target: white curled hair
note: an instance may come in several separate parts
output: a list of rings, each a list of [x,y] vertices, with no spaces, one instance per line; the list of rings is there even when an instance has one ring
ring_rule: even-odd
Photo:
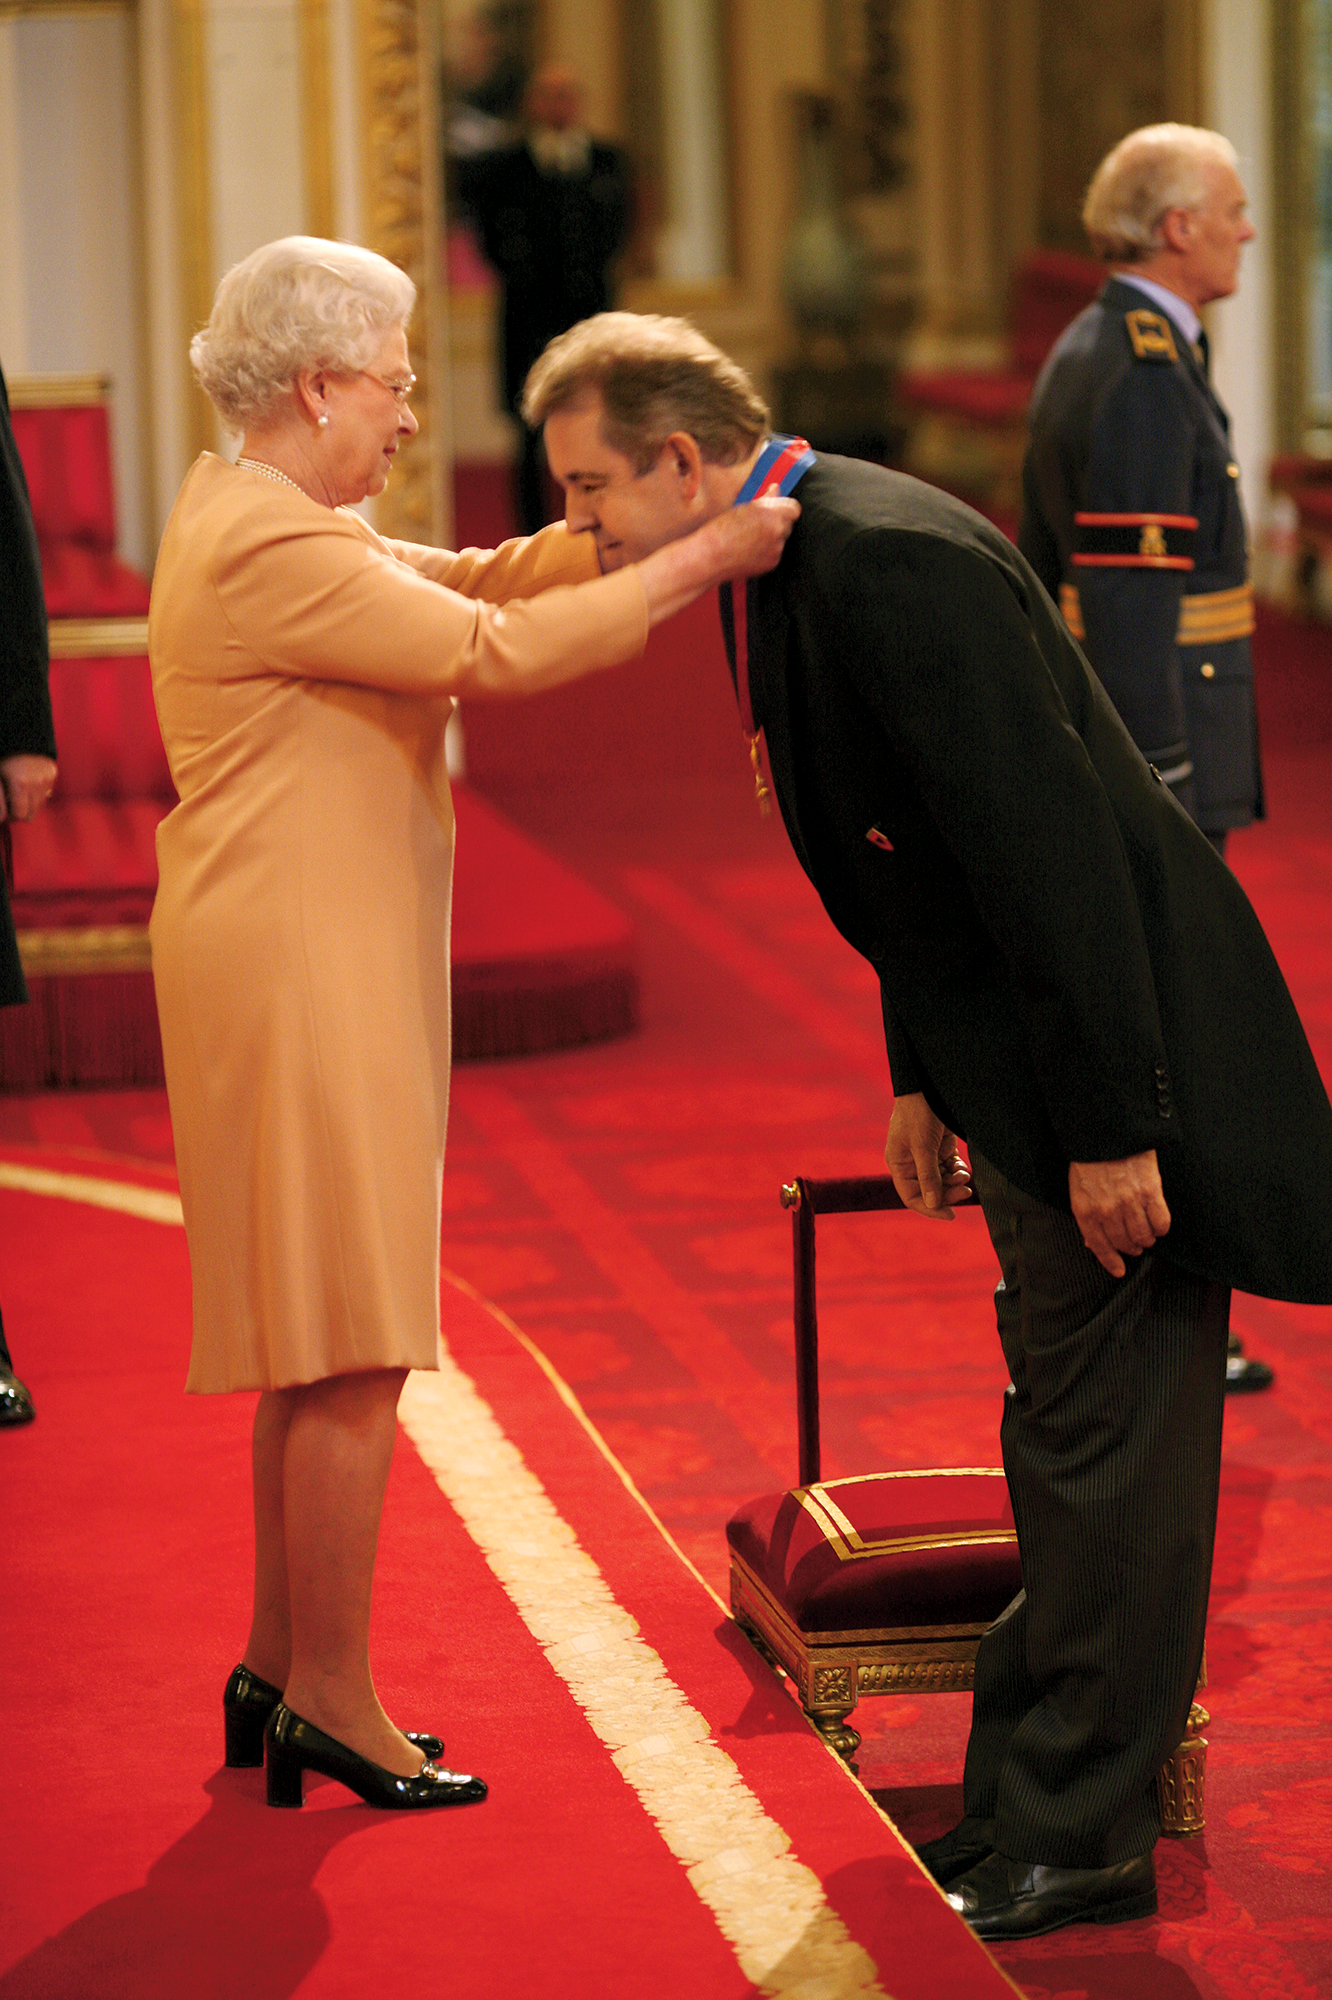
[[[1172,123],[1141,128],[1127,135],[1100,163],[1089,186],[1081,216],[1093,249],[1105,262],[1126,264],[1144,260],[1161,247],[1160,228],[1170,209],[1198,210],[1207,199],[1207,166],[1217,164],[1238,168],[1238,157],[1229,140],[1215,131]]]
[[[352,374],[372,361],[388,332],[408,321],[416,301],[416,286],[399,268],[375,253],[355,245],[304,236],[290,236],[262,246],[230,269],[220,282],[207,326],[191,340],[190,359],[197,379],[228,429],[239,430],[270,413],[302,371],[322,368]]]

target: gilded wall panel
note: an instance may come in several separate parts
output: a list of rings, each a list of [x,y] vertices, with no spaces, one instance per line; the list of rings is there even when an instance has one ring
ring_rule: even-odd
[[[1199,119],[1199,0],[1118,0],[1110,7],[1101,0],[1038,0],[1040,146],[1038,235],[1045,245],[1086,251],[1079,215],[1088,180],[1098,162],[1120,138],[1137,127],[1170,119],[1193,123]]]
[[[1091,171],[1117,140],[1136,127],[1161,121],[1168,116],[1166,82],[1167,7],[1164,0],[1120,0],[1111,8],[1099,0],[1040,0],[1040,71],[1041,165],[1038,227],[1042,243],[1085,252],[1086,240],[1079,218]]]
[[[437,161],[437,126],[433,82],[438,70],[431,15],[423,0],[362,0],[360,19],[361,66],[364,85],[364,218],[366,243],[403,269],[417,285],[419,302],[411,330],[411,361],[419,382],[412,402],[421,429],[399,450],[391,483],[376,506],[376,526],[387,536],[423,542],[442,542],[450,532],[442,469],[447,462],[446,306],[436,247],[441,240]]]

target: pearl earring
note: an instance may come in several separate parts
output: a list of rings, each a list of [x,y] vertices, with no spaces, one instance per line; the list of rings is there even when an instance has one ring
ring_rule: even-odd
[[[329,421],[329,417],[326,412],[319,415],[318,422],[318,428],[323,429],[328,427]]]

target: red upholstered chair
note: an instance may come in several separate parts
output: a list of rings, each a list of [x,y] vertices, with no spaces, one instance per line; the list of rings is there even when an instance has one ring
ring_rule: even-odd
[[[1303,596],[1311,598],[1318,569],[1332,570],[1332,458],[1320,458],[1305,454],[1277,455],[1269,469],[1269,482],[1273,491],[1287,495],[1296,509],[1297,580]]]
[[[146,928],[156,886],[155,831],[175,799],[152,700],[146,633],[148,581],[118,558],[106,382],[102,377],[32,377],[9,382],[14,430],[33,502],[51,633],[51,688],[60,773],[50,803],[33,822],[13,827],[15,920],[33,1005],[0,1012],[0,1086],[160,1082],[162,1073]]]
[[[8,386],[15,439],[24,465],[41,553],[48,614],[54,620],[145,616],[150,588],[145,578],[116,556],[116,522],[107,399],[109,384],[104,377],[51,376],[14,379]]]
[[[1055,250],[1033,250],[1020,259],[1012,276],[1005,364],[999,367],[904,371],[897,380],[898,397],[918,426],[906,456],[909,467],[949,484],[974,485],[980,498],[1000,509],[1016,506],[1018,475],[1025,442],[1026,413],[1035,379],[1045,358],[1062,331],[1096,295],[1106,275],[1102,266],[1090,259]]]
[[[891,1179],[795,1180],[781,1191],[793,1221],[799,1486],[748,1502],[727,1525],[733,1614],[759,1651],[793,1680],[806,1715],[832,1747],[850,1763],[861,1737],[846,1721],[862,1695],[896,1692],[927,1693],[970,1689],[980,1638],[1021,1588],[1021,1567],[1006,1483],[1001,1469],[960,1467],[881,1472],[823,1482],[820,1477],[817,1320],[815,1296],[815,1216],[902,1208]],[[1206,1742],[1198,1733],[1208,1718],[1195,1703],[1189,1735],[1159,1774],[1165,1830],[1191,1833],[1202,1829]]]

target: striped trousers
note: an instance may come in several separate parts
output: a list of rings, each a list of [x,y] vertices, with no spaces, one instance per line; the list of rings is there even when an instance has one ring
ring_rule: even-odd
[[[1085,1248],[1074,1219],[1021,1193],[973,1152],[973,1179],[1003,1274],[996,1295],[999,1334],[1010,1376],[1000,1435],[1018,1536],[1024,1589],[980,1642],[964,1782],[966,1817],[991,1825],[993,1845],[1014,1860],[1070,1867],[1105,1867],[1150,1850],[1161,1832],[1155,1774],[1182,1734],[1201,1661],[1218,1495],[1230,1291],[1171,1264],[1164,1240],[1114,1280]]]

